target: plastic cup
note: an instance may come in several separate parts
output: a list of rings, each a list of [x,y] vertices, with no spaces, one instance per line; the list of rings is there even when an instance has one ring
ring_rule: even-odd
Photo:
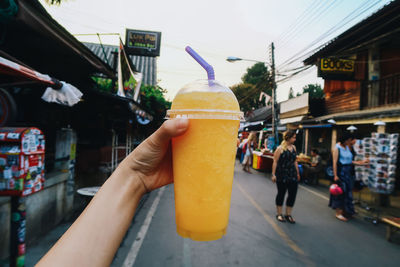
[[[167,113],[168,118],[185,117],[189,118],[189,127],[185,134],[172,140],[174,186],[175,196],[175,207],[177,232],[180,236],[190,238],[197,241],[209,241],[221,238],[226,232],[228,224],[231,194],[233,179],[237,137],[239,122],[243,115],[235,96],[230,89],[213,80],[200,80],[183,87],[177,94],[172,103],[172,107]]]

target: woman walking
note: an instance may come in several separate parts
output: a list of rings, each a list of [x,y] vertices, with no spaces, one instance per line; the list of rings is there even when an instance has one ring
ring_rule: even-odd
[[[276,150],[274,154],[274,159],[272,169],[272,181],[277,184],[277,193],[275,201],[277,210],[277,214],[276,217],[278,221],[283,222],[287,221],[292,224],[296,223],[292,216],[292,211],[295,201],[297,192],[298,184],[300,177],[296,156],[296,149],[294,145],[296,138],[295,132],[291,131],[286,131],[283,136],[283,140],[280,146]],[[283,216],[282,209],[286,191],[288,191],[288,196],[286,200],[286,211],[285,216]]]
[[[343,191],[343,194],[336,196],[330,196],[329,206],[336,210],[336,218],[342,221],[347,221],[348,219],[344,216],[350,217],[355,214],[352,192],[354,183],[354,176],[353,169],[354,165],[363,165],[368,164],[368,160],[360,161],[353,161],[353,154],[350,147],[353,139],[354,139],[352,135],[346,132],[339,140],[332,152],[332,162],[334,177],[334,181],[339,184]]]
[[[256,136],[254,132],[251,132],[248,137],[247,141],[244,142],[243,148],[244,158],[242,163],[243,165],[243,170],[251,174],[250,167],[252,161],[253,151],[255,144],[256,140]]]

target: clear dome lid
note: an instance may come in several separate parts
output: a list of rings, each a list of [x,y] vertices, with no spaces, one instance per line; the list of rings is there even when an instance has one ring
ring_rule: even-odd
[[[243,114],[240,110],[238,102],[232,91],[227,87],[214,80],[198,80],[188,84],[178,91],[172,103],[171,110],[167,110],[167,118],[182,117],[187,117],[193,119],[220,119],[243,120]]]

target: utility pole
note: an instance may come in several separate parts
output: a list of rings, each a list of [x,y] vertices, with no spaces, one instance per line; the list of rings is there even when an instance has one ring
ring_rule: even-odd
[[[276,87],[277,89],[275,78],[275,71],[274,50],[274,43],[272,42],[270,46],[270,58],[271,66],[272,86],[272,102],[273,100],[272,107],[272,130],[274,138],[275,148],[279,145],[278,132],[278,124],[279,126],[278,119],[277,109],[276,92]]]

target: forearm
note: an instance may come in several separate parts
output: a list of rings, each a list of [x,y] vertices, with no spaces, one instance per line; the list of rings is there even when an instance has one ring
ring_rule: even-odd
[[[298,162],[296,160],[294,163],[297,173],[297,175],[301,175],[300,174],[298,166]]]
[[[272,166],[272,175],[276,175],[276,171],[277,165],[276,161],[274,159]]]
[[[109,266],[130,224],[139,201],[145,191],[143,184],[134,174],[130,169],[125,166],[120,166],[112,175],[101,188],[85,210],[56,244],[45,256],[38,264],[38,266]]]

